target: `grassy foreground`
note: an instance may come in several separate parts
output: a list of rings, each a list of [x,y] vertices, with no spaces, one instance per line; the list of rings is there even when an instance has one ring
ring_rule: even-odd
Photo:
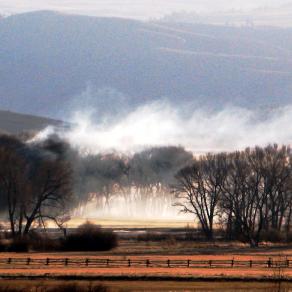
[[[265,291],[272,292],[279,291],[279,287],[278,283],[240,282],[217,282],[213,283],[203,282],[187,282],[161,281],[157,282],[145,281],[80,281],[45,280],[47,281],[39,280],[32,281],[22,280],[13,281],[9,280],[2,280],[0,283],[0,292],[5,291],[5,292],[16,291],[55,291],[68,291],[74,287],[78,287],[80,291],[116,292],[153,291],[157,292],[160,291],[208,291],[225,291],[229,292],[234,291],[239,291],[243,292],[248,291]],[[280,287],[281,291],[288,291],[292,288],[292,284],[288,283],[283,283]],[[95,287],[95,289],[89,290],[88,287]],[[75,292],[71,290],[70,292]]]
[[[287,269],[247,267],[237,268],[193,268],[141,267],[110,267],[106,268],[90,267],[83,266],[79,267],[59,265],[60,266],[32,265],[14,266],[13,263],[9,265],[0,264],[0,277],[3,279],[45,279],[98,280],[144,280],[155,281],[160,280],[175,281],[194,280],[198,281],[202,280],[207,281],[229,280],[244,281],[248,280],[257,281],[278,281],[278,279],[292,281],[292,268]],[[263,246],[258,249],[250,249],[249,247],[234,243],[230,244],[226,243],[212,243],[214,244],[188,242],[184,243],[170,242],[163,243],[159,242],[140,242],[127,240],[122,242],[118,247],[109,252],[71,252],[19,253],[0,253],[0,258],[23,258],[42,259],[46,258],[55,259],[63,259],[92,258],[118,260],[141,260],[146,261],[146,259],[167,261],[168,260],[192,260],[196,261],[205,260],[233,260],[248,261],[267,260],[270,258],[277,260],[285,258],[292,261],[292,248],[289,246]]]

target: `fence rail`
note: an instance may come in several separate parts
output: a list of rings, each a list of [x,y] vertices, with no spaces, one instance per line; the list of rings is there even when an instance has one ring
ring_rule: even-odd
[[[172,260],[168,259],[164,260],[138,259],[109,259],[87,258],[29,258],[0,258],[0,267],[6,267],[10,266],[13,267],[36,266],[53,266],[58,267],[63,266],[84,268],[89,267],[104,268],[141,267],[152,268],[150,267],[159,268],[268,268],[266,269],[281,268],[292,269],[292,260],[275,260],[271,259],[267,260],[252,260],[244,261],[231,259],[231,260],[178,260]]]

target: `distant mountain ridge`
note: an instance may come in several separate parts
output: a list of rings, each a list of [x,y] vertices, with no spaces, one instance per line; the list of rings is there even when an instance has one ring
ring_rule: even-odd
[[[100,113],[117,113],[124,107],[132,107],[163,98],[178,106],[186,102],[192,103],[195,108],[202,106],[223,107],[228,104],[252,108],[262,106],[279,106],[291,103],[292,81],[292,29],[261,28],[257,29],[192,24],[143,22],[114,18],[100,18],[70,15],[50,12],[34,12],[0,19],[0,108],[8,110],[52,117],[62,119],[73,110],[93,107],[98,109]]]
[[[260,27],[274,27],[291,28],[292,7],[292,3],[288,3],[280,5],[274,6],[260,7],[255,9],[249,10],[230,10],[217,12],[201,13],[196,13],[192,11],[188,12],[183,11],[179,12],[174,12],[170,14],[164,16],[160,21],[172,22],[176,22],[197,23],[213,25],[221,25],[236,26],[240,27],[244,26],[253,27],[251,26]]]
[[[44,129],[48,126],[63,126],[64,124],[63,122],[47,118],[36,116],[22,114],[6,111],[0,111],[0,133],[13,134],[17,135],[26,132],[37,132]]]

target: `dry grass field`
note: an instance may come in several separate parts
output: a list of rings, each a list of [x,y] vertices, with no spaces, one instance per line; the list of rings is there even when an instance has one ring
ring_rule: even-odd
[[[151,241],[147,242],[143,241],[138,242],[134,240],[120,240],[119,246],[110,252],[105,253],[105,254],[125,256],[136,255],[171,255],[185,256],[190,257],[189,256],[211,255],[221,257],[229,256],[230,258],[240,256],[248,257],[249,259],[254,256],[260,256],[265,258],[282,255],[292,256],[292,245],[280,244],[275,245],[273,244],[263,244],[258,248],[250,248],[249,245],[238,242],[213,242],[215,243],[206,242],[176,241],[171,238],[164,241]]]
[[[160,261],[164,262],[177,260],[186,261],[214,261],[218,260],[251,261],[268,261],[270,257],[274,261],[285,259],[292,260],[292,249],[288,246],[263,246],[258,249],[253,249],[241,244],[213,243],[215,244],[186,242],[184,243],[169,242],[168,244],[159,242],[146,242],[127,241],[125,240],[121,242],[120,246],[110,252],[71,252],[61,253],[57,252],[45,253],[0,253],[0,259],[14,258],[49,259],[62,259],[67,258],[69,262],[79,259],[109,259],[110,261],[121,260],[125,260]],[[87,267],[83,263],[79,266],[52,265],[46,266],[45,264],[15,265],[13,263],[9,265],[0,265],[0,277],[13,278],[31,277],[40,278],[44,277],[49,278],[86,279],[121,279],[125,280],[146,279],[152,280],[158,279],[175,280],[194,279],[198,280],[202,279],[217,280],[215,279],[242,280],[275,280],[281,272],[281,278],[292,279],[292,268],[284,269],[260,267],[244,267],[240,268],[236,267],[210,267],[201,268],[195,267],[169,267],[148,267],[144,266],[138,267],[101,267],[91,266]]]
[[[107,252],[58,252],[0,253],[0,278],[5,279],[21,279],[25,278],[36,279],[47,278],[51,279],[82,280],[114,280],[133,281],[137,280],[158,281],[210,280],[263,281],[276,281],[279,277],[287,279],[292,281],[292,246],[284,244],[275,245],[266,243],[255,249],[238,242],[203,242],[176,240],[172,233],[164,240],[152,241],[138,240],[136,235],[138,231],[134,228],[131,236],[121,236],[117,247]],[[280,268],[253,265],[252,268],[247,265],[240,267],[236,266],[230,267],[231,261],[268,261],[270,258],[272,261],[287,260],[291,261],[290,268]],[[185,266],[176,267],[175,264],[167,267],[167,261],[182,261],[184,265],[189,261],[217,261],[219,260],[228,262],[226,266],[199,267],[194,265],[189,267]],[[119,260],[125,262],[120,267],[113,264],[108,266],[86,265],[86,259],[93,260],[97,259],[115,261]],[[147,267],[147,260],[164,262],[160,268],[154,264]],[[142,265],[128,267],[127,262],[130,258],[130,262],[141,261]],[[164,232],[164,228],[152,228],[150,232]],[[15,259],[24,259],[23,265],[18,263]],[[51,261],[49,265],[44,264],[48,257]],[[30,264],[26,264],[25,259],[31,258]],[[65,259],[74,264],[65,265]],[[13,259],[11,264],[6,264],[9,258]],[[53,259],[62,261],[58,264],[54,263]],[[182,229],[175,229],[175,235]],[[73,263],[77,261],[81,261],[77,266]],[[45,260],[40,263],[40,259]]]
[[[34,267],[14,268],[13,267],[0,269],[0,277],[9,279],[14,278],[41,278],[64,279],[83,279],[132,280],[173,280],[215,280],[249,280],[260,281],[267,280],[276,281],[275,276],[277,271],[270,269],[251,269],[247,268],[243,269],[239,269],[201,268],[138,268],[83,268],[61,267]],[[288,270],[284,272],[284,277],[291,279],[292,275],[292,270]]]

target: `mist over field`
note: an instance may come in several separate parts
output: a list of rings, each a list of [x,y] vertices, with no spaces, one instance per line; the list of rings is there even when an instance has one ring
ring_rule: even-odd
[[[72,113],[70,128],[48,127],[36,135],[30,142],[34,144],[43,143],[49,138],[68,142],[71,147],[78,152],[83,165],[78,176],[78,181],[87,192],[88,199],[75,210],[74,216],[82,218],[118,218],[141,220],[191,220],[191,215],[179,213],[180,209],[174,206],[175,201],[169,188],[175,183],[174,176],[177,172],[177,166],[181,163],[186,166],[195,157],[199,159],[205,159],[203,155],[209,153],[220,156],[220,152],[244,151],[248,147],[273,147],[273,143],[280,145],[291,145],[292,137],[292,106],[290,105],[264,111],[228,106],[221,110],[215,110],[203,108],[195,109],[190,106],[176,106],[168,101],[157,101],[139,107],[121,115],[108,115],[98,122],[94,111],[83,111],[81,106],[79,112]],[[97,179],[102,181],[109,177],[125,188],[123,192],[113,190],[109,196],[110,204],[108,208],[105,202],[106,197],[92,196],[98,188]],[[129,169],[133,185],[128,186],[121,177],[113,178],[120,167],[124,176]],[[157,182],[163,181],[166,185],[166,191],[157,189]],[[143,193],[139,188],[144,183],[150,188]],[[137,189],[139,199],[135,198]],[[72,160],[74,167],[77,162]]]
[[[275,143],[282,144],[290,144],[292,140],[292,106],[282,107],[265,111],[254,110],[228,106],[222,110],[200,109],[187,110],[186,107],[177,107],[166,101],[160,101],[141,106],[125,115],[113,116],[107,116],[101,121],[97,121],[94,112],[79,111],[72,114],[72,129],[59,130],[50,126],[36,136],[36,140],[46,139],[49,135],[56,134],[67,141],[77,149],[94,154],[101,153],[120,152],[126,154],[131,154],[150,147],[180,145],[197,155],[202,153],[241,150],[247,147],[262,146]]]
[[[72,187],[75,197],[74,206],[69,206],[72,217],[103,216],[124,216],[128,218],[178,218],[179,208],[174,207],[177,197],[172,188],[179,170],[190,171],[186,168],[192,163],[200,163],[201,167],[213,159],[214,165],[221,162],[220,152],[242,151],[243,163],[252,155],[246,148],[260,146],[263,156],[272,152],[276,160],[283,151],[284,160],[289,156],[289,149],[269,145],[290,145],[292,140],[292,29],[283,27],[291,26],[292,1],[156,1],[107,1],[0,1],[0,13],[8,16],[0,18],[0,86],[1,132],[19,135],[19,140],[11,141],[29,153],[27,162],[33,170],[35,159],[33,149],[43,154],[50,151],[50,157],[59,157],[55,162],[62,171],[67,169],[58,163],[64,159],[72,164]],[[35,185],[34,177],[29,174],[30,184]],[[230,162],[234,159],[232,152],[228,157]],[[212,156],[198,156],[213,152]],[[275,17],[265,18],[273,12]],[[3,165],[6,160],[7,155],[3,155]],[[11,146],[4,149],[9,153]],[[7,137],[2,137],[5,145]],[[214,172],[220,173],[220,168]]]

